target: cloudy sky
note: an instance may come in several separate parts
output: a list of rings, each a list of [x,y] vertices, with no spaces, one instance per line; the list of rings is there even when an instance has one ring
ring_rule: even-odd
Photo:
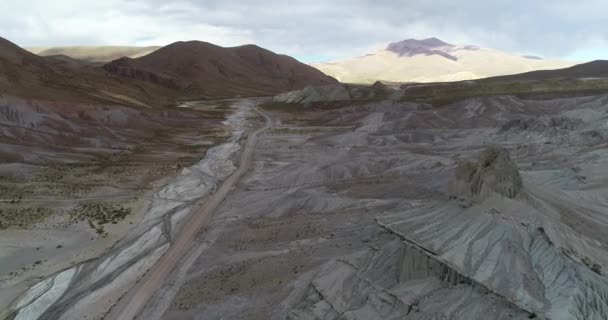
[[[93,1],[71,0],[0,0],[0,35],[22,46],[91,45],[165,45],[178,40],[202,40],[225,46],[253,43],[277,52],[288,54],[307,62],[354,56],[383,47],[388,42],[411,38],[437,37],[445,41],[457,44],[474,44],[522,54],[531,54],[545,57],[581,60],[608,59],[608,1],[604,0],[381,0],[362,0],[302,1],[280,0],[261,1],[251,0],[189,0],[177,1],[155,0],[101,0]]]

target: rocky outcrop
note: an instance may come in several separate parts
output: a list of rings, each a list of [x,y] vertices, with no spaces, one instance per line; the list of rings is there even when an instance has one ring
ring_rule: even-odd
[[[289,311],[287,319],[324,319],[328,320],[349,319],[357,320],[378,319],[466,319],[471,320],[494,319],[528,319],[531,315],[458,273],[453,269],[414,247],[395,238],[377,249],[367,249],[350,256],[329,263],[322,267],[310,284],[301,301]]]
[[[605,142],[608,137],[608,128],[603,125],[591,124],[571,115],[569,117],[563,116],[513,119],[506,122],[498,127],[497,134],[505,140],[514,141],[520,140],[527,141],[532,139],[542,141],[546,144],[561,145],[578,145],[593,146]],[[595,115],[591,114],[584,117],[601,117],[601,115]]]
[[[275,102],[297,103],[305,103],[323,101],[337,101],[350,100],[351,98],[349,92],[344,85],[331,85],[329,86],[324,86],[316,87],[310,86],[298,91],[293,91],[277,95],[274,99]]]
[[[482,151],[476,161],[465,161],[459,164],[455,171],[454,175],[449,183],[448,192],[451,196],[473,200],[479,200],[485,198],[490,194],[495,193],[510,198],[515,198],[520,192],[522,188],[522,180],[516,164],[511,159],[507,150],[503,148],[494,145],[488,147]]]
[[[539,132],[544,132],[548,130],[554,130],[572,131],[581,127],[582,123],[581,119],[575,119],[563,117],[551,117],[547,118],[542,118],[536,119],[534,118],[518,119],[511,120],[501,125],[498,131],[500,133],[521,130]]]
[[[297,103],[326,102],[356,100],[368,100],[381,98],[391,93],[391,88],[380,83],[377,83],[370,87],[359,85],[351,85],[341,84],[321,86],[309,86],[301,90],[288,92],[275,96],[274,102]]]

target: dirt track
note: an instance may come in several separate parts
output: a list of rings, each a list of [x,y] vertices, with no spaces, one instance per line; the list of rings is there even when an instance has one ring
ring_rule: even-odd
[[[224,181],[215,193],[210,196],[201,208],[183,228],[168,250],[141,281],[111,309],[107,319],[119,319],[123,320],[135,318],[140,310],[154,293],[162,284],[166,276],[174,268],[177,263],[189,250],[196,235],[210,218],[214,211],[225,198],[232,188],[249,169],[252,163],[253,147],[256,145],[258,134],[270,128],[272,123],[269,117],[257,108],[253,108],[256,112],[265,118],[265,126],[249,135],[240,158],[238,169]]]

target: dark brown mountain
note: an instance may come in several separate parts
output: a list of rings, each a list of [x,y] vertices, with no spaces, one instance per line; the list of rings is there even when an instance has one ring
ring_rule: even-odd
[[[608,78],[608,60],[597,60],[590,62],[576,65],[571,67],[552,70],[542,70],[529,72],[518,74],[488,78],[483,80],[493,81],[494,80],[505,80],[509,81],[522,80],[537,80],[560,79],[598,78]]]
[[[143,106],[151,106],[170,105],[175,99],[177,93],[164,87],[141,81],[127,80],[112,74],[102,69],[74,60],[69,60],[50,57],[40,57],[25,50],[5,39],[0,38],[0,94],[6,94],[28,99],[39,99],[49,101],[89,103],[119,104]]]
[[[287,56],[276,54],[268,50],[253,45],[225,48],[201,41],[175,42],[140,58],[122,58],[106,64],[103,68],[112,73],[123,77],[136,79],[179,90],[190,96],[219,97],[253,96],[272,95],[282,92],[299,89],[309,85],[323,85],[337,83],[335,79],[325,75],[316,69]]]
[[[315,69],[287,56],[279,55],[253,45],[230,48],[224,48],[200,41],[180,42],[164,47],[149,55],[135,59],[121,58],[101,67],[64,56],[41,57],[23,49],[7,40],[0,38],[0,94],[7,94],[29,99],[37,99],[53,101],[89,103],[114,103],[137,106],[163,106],[175,104],[178,99],[271,95],[312,85],[332,84],[338,82]]]

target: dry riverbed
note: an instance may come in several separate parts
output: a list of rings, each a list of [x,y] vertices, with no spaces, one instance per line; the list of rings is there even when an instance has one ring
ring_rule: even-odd
[[[19,319],[34,319],[38,316],[45,317],[44,313],[61,295],[68,296],[76,286],[75,279],[83,279],[104,256],[108,257],[95,275],[91,274],[82,286],[98,286],[119,269],[134,280],[138,278],[162,251],[173,226],[187,213],[187,209],[213,189],[216,182],[234,169],[232,161],[238,151],[238,141],[245,130],[245,118],[249,114],[248,107],[206,103],[191,103],[188,108],[162,112],[146,111],[127,119],[151,126],[134,132],[122,125],[105,121],[105,126],[113,135],[95,137],[110,144],[129,139],[123,151],[107,154],[102,150],[91,148],[84,154],[92,160],[83,160],[79,149],[72,144],[66,152],[48,160],[54,160],[51,165],[44,162],[17,163],[2,165],[21,168],[26,165],[32,172],[13,169],[6,172],[19,174],[5,177],[3,187],[15,194],[1,204],[0,254],[2,255],[0,295],[4,317],[11,315]],[[24,149],[22,154],[56,151],[53,144],[46,147],[29,141],[20,141],[21,145],[7,145],[4,150]],[[72,129],[86,125],[61,115],[62,121],[69,123]],[[100,315],[108,311],[102,305],[98,310]],[[38,126],[48,125],[49,120],[39,121]],[[140,252],[150,250],[151,259]],[[140,141],[133,139],[134,135],[141,136]],[[96,293],[103,299],[105,293]],[[23,112],[22,117],[33,115]]]

